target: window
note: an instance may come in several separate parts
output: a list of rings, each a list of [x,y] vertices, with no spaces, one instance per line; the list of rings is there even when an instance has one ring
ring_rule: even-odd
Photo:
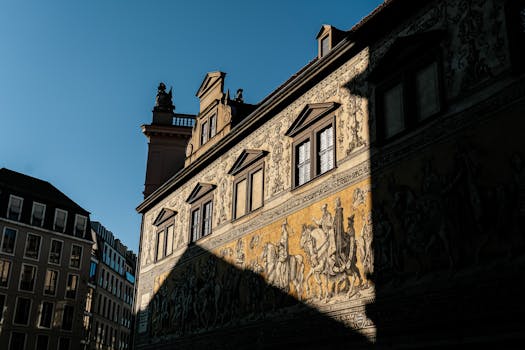
[[[54,305],[52,302],[42,301],[40,312],[39,327],[46,328],[51,328],[52,324],[54,309]]]
[[[57,288],[58,278],[59,272],[56,270],[46,270],[46,273],[44,283],[44,288],[43,293],[44,295],[55,296]]]
[[[378,86],[376,97],[378,102],[377,106],[378,122],[378,136],[380,140],[386,140],[403,132],[412,129],[420,123],[438,114],[442,110],[439,67],[437,60],[426,60],[416,66],[405,68],[398,76],[393,78],[388,82]]]
[[[58,345],[58,349],[56,350],[70,350],[70,339],[68,338],[60,337],[59,340]]]
[[[191,227],[192,241],[197,241],[200,237],[200,211],[200,207],[192,211],[191,222]]]
[[[326,55],[329,51],[330,49],[330,45],[329,47],[330,40],[329,42],[330,37],[331,36],[327,35],[321,39],[320,44],[320,56],[322,57]]]
[[[173,253],[174,227],[175,226],[171,225],[166,229],[166,256],[168,256],[172,254]]]
[[[216,186],[215,185],[199,183],[193,190],[187,200],[188,203],[191,204],[190,219],[190,241],[194,242],[203,237],[211,234],[212,230],[213,206],[212,202],[213,198],[212,193]]]
[[[71,299],[75,299],[78,287],[78,284],[79,276],[74,274],[68,274],[68,276],[66,288],[65,297]]]
[[[96,284],[96,278],[97,264],[95,261],[91,261],[90,266],[89,278],[89,282],[93,284]]]
[[[4,260],[0,260],[0,287],[8,288],[6,287],[8,287],[10,271],[11,262],[9,261]]]
[[[64,330],[72,330],[73,325],[74,313],[74,307],[70,305],[64,305],[62,321],[62,327],[60,327]]]
[[[2,242],[1,251],[3,253],[10,254],[14,254],[15,248],[16,239],[17,235],[17,231],[14,229],[12,229],[5,226],[2,238]]]
[[[82,215],[81,215],[75,215],[74,235],[80,237],[84,237],[86,229],[87,223],[87,217]]]
[[[210,139],[216,135],[217,129],[217,116],[218,115],[214,114],[209,118],[210,128],[209,133],[209,137]]]
[[[33,205],[31,217],[31,224],[35,226],[42,227],[44,222],[45,212],[46,206],[43,204],[37,202],[33,202]]]
[[[19,221],[21,216],[23,200],[23,198],[12,195],[10,195],[8,206],[7,214],[7,218],[11,220],[14,220]]]
[[[22,266],[20,278],[19,289],[21,291],[27,291],[32,292],[34,289],[36,277],[36,267],[31,265],[23,264]]]
[[[40,334],[41,335],[37,335],[36,343],[36,347],[35,350],[48,350],[49,336]]]
[[[203,122],[201,125],[201,145],[204,145],[208,140],[208,124],[207,122]]]
[[[292,183],[294,187],[298,187],[335,168],[335,116],[333,112],[340,106],[335,103],[320,103],[316,104],[310,104],[306,106],[292,124],[285,134],[293,138],[293,152],[292,156],[294,166],[292,172]]]
[[[26,240],[26,243],[24,256],[27,258],[38,260],[39,259],[39,255],[41,242],[41,238],[40,236],[28,233]]]
[[[165,230],[162,230],[158,232],[157,239],[157,261],[162,259],[164,257],[165,247],[166,242],[165,241]]]
[[[31,306],[31,299],[19,297],[17,300],[13,322],[14,324],[23,325],[28,325],[29,321]]]
[[[76,268],[80,268],[81,264],[82,251],[82,247],[78,245],[73,244],[72,246],[70,260],[70,267]]]
[[[51,243],[49,257],[49,263],[57,265],[60,265],[61,255],[63,246],[63,242],[61,241],[55,240],[51,240]]]
[[[26,335],[25,333],[17,332],[12,332],[11,334],[9,346],[9,350],[23,350],[25,349],[26,341]]]
[[[0,325],[4,324],[3,323],[4,317],[4,312],[6,305],[6,295],[2,294],[0,294]]]
[[[65,232],[67,219],[67,211],[62,210],[57,208],[55,212],[54,224],[53,229],[58,232],[63,233]]]

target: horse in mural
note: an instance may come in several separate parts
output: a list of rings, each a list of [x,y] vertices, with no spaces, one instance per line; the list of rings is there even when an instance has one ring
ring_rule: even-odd
[[[294,286],[298,297],[300,299],[302,295],[302,288],[304,280],[304,258],[300,255],[288,255],[284,261],[280,261],[279,257],[278,246],[272,243],[268,242],[264,245],[263,250],[262,258],[264,265],[264,269],[268,283],[278,287],[288,292],[290,284]],[[285,266],[279,268],[280,264]]]
[[[361,277],[357,275],[349,262],[336,267],[334,257],[329,253],[334,250],[330,245],[330,240],[327,233],[321,228],[304,224],[302,228],[300,243],[300,247],[304,250],[310,263],[310,270],[305,278],[306,288],[306,294],[311,296],[310,281],[312,277],[319,288],[319,299],[324,299],[326,302],[334,293],[338,293],[342,290],[341,285],[344,284],[348,285],[347,297],[351,297],[356,293],[354,290],[354,280],[358,278],[361,282]],[[344,239],[342,250],[345,251],[349,243],[345,240],[347,235],[343,235]],[[314,290],[313,295],[317,295]],[[324,289],[323,286],[323,278],[324,280]]]

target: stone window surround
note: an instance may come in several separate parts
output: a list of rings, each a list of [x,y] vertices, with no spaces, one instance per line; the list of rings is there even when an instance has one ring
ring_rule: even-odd
[[[253,164],[244,169],[240,172],[236,174],[234,178],[232,194],[233,194],[232,201],[232,221],[239,219],[255,211],[264,207],[264,189],[265,163],[263,159],[260,159]],[[262,171],[262,188],[260,189],[261,193],[261,205],[257,208],[251,208],[253,183],[252,182],[252,175],[258,171]],[[236,210],[237,198],[237,185],[244,180],[246,181],[245,211],[243,215],[237,216]]]

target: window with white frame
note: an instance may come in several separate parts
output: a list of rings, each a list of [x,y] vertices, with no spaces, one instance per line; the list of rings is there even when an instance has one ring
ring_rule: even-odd
[[[26,334],[21,332],[15,331],[11,332],[11,333],[9,345],[9,350],[16,350],[25,349],[26,341]]]
[[[8,287],[10,274],[11,262],[6,260],[0,260],[0,287],[6,288]]]
[[[2,239],[1,252],[3,253],[12,255],[15,251],[15,247],[17,235],[17,230],[7,227],[5,227],[3,232]]]
[[[26,264],[22,264],[22,268],[21,268],[19,288],[20,291],[24,291],[33,292],[34,290],[36,279],[36,272],[37,270],[35,266]]]
[[[51,242],[49,254],[49,258],[48,262],[52,264],[59,265],[60,265],[61,257],[63,246],[63,242],[61,241],[52,239]]]
[[[66,287],[65,296],[66,298],[71,299],[75,299],[76,297],[78,286],[79,276],[75,274],[68,274]]]
[[[76,268],[80,268],[81,264],[82,252],[82,246],[77,245],[73,244],[71,250],[70,263],[70,267]]]
[[[55,213],[54,224],[53,229],[58,232],[63,233],[65,232],[67,220],[67,211],[60,209],[56,208]]]
[[[43,301],[40,307],[40,316],[38,324],[40,328],[51,328],[52,324],[53,317],[54,311],[54,303],[47,301]]]
[[[13,319],[13,323],[19,325],[28,325],[29,323],[31,307],[32,302],[31,299],[22,297],[18,297],[16,303],[14,317]]]
[[[82,215],[76,214],[75,217],[75,226],[74,224],[75,229],[74,234],[79,237],[83,237],[85,234],[87,223],[87,217]]]
[[[25,248],[24,257],[37,260],[39,259],[40,248],[41,244],[41,236],[29,233],[28,232],[26,239],[26,243]]]
[[[11,220],[14,220],[19,221],[21,216],[23,202],[23,198],[17,196],[11,195],[10,196],[8,206],[7,214],[7,218]]]
[[[43,226],[44,220],[45,215],[46,205],[41,203],[35,202],[33,202],[32,212],[31,217],[31,225],[41,227]]]
[[[55,296],[56,294],[58,280],[59,272],[55,270],[48,269],[45,276],[43,293],[44,295]]]
[[[74,312],[74,307],[70,305],[64,305],[62,317],[62,322],[61,329],[71,331],[73,326]]]

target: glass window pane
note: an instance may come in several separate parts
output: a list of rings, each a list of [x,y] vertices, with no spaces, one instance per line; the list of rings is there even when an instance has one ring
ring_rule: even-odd
[[[13,254],[14,252],[16,239],[17,231],[13,229],[5,227],[2,242],[2,252],[4,253]]]
[[[318,137],[319,141],[319,175],[333,168],[334,166],[334,155],[333,132],[333,127],[331,126],[326,128],[320,132]]]
[[[63,245],[61,241],[53,240],[52,239],[49,257],[49,262],[55,264],[59,265],[60,263],[62,248]]]
[[[416,72],[415,80],[416,98],[417,116],[420,121],[431,116],[438,112],[440,108],[439,97],[438,74],[437,63],[433,61],[433,63]]]
[[[157,248],[157,260],[161,260],[164,256],[165,242],[165,231],[163,230],[158,233]]]
[[[244,179],[236,184],[236,193],[235,212],[235,216],[236,218],[240,217],[246,213],[246,189],[247,183],[246,179]]]
[[[31,306],[31,300],[26,298],[19,298],[18,297],[15,311],[14,322],[15,324],[26,325],[28,325]]]
[[[44,284],[44,294],[47,295],[55,295],[57,286],[58,278],[58,271],[54,270],[47,270],[46,273]]]
[[[217,118],[215,114],[210,117],[210,138],[214,137],[216,133],[217,127]]]
[[[48,348],[49,336],[45,335],[38,335],[37,338],[36,342],[36,346],[35,350],[48,350]]]
[[[166,251],[166,255],[168,255],[172,254],[173,250],[173,242],[174,236],[173,238],[174,232],[173,224],[167,228]]]
[[[24,265],[23,264],[20,278],[20,282],[19,289],[25,291],[33,291],[35,283],[36,271],[36,267],[29,265]]]
[[[297,185],[304,184],[310,180],[310,174],[311,170],[310,163],[310,141],[308,140],[299,145],[297,149]]]
[[[74,307],[69,305],[64,305],[62,323],[62,329],[66,330],[70,330],[72,329],[74,313]]]
[[[251,211],[261,207],[263,203],[263,173],[262,169],[255,171],[251,176]]]
[[[54,304],[50,302],[42,302],[39,326],[42,327],[47,328],[51,328],[52,323],[53,315]]]
[[[70,261],[70,265],[71,267],[80,268],[81,259],[82,253],[82,247],[77,245],[73,245],[72,248],[71,256]]]
[[[207,122],[204,122],[201,126],[201,145],[205,144],[207,142],[208,138],[208,126]]]
[[[204,204],[204,208],[203,229],[203,235],[205,236],[211,233],[212,213],[212,203],[211,201]]]
[[[36,235],[28,234],[26,241],[25,253],[25,257],[33,259],[38,259],[40,247],[41,237]]]
[[[66,298],[75,299],[78,286],[78,275],[69,274],[68,277],[66,288],[65,296]]]
[[[393,87],[386,91],[385,90],[383,104],[384,112],[384,130],[386,138],[390,137],[404,130],[405,128],[404,116],[403,103],[403,88],[401,84],[398,84]]]
[[[199,239],[200,237],[200,228],[199,230],[200,222],[200,211],[199,209],[192,211],[192,241],[195,241]]]
[[[322,57],[328,53],[329,49],[329,37],[328,35],[321,39],[321,57]]]
[[[8,219],[15,220],[19,220],[22,208],[22,204],[23,200],[22,199],[17,197],[11,196],[10,198],[8,212]]]
[[[40,228],[43,224],[44,215],[45,211],[45,205],[38,203],[34,202],[36,203],[33,203],[33,208],[31,221],[32,225],[39,226]]]
[[[11,334],[10,345],[9,350],[18,350],[25,349],[26,334],[24,333],[16,332],[12,332]]]
[[[11,265],[10,261],[0,260],[0,287],[8,287],[9,276],[10,272],[10,265]]]

